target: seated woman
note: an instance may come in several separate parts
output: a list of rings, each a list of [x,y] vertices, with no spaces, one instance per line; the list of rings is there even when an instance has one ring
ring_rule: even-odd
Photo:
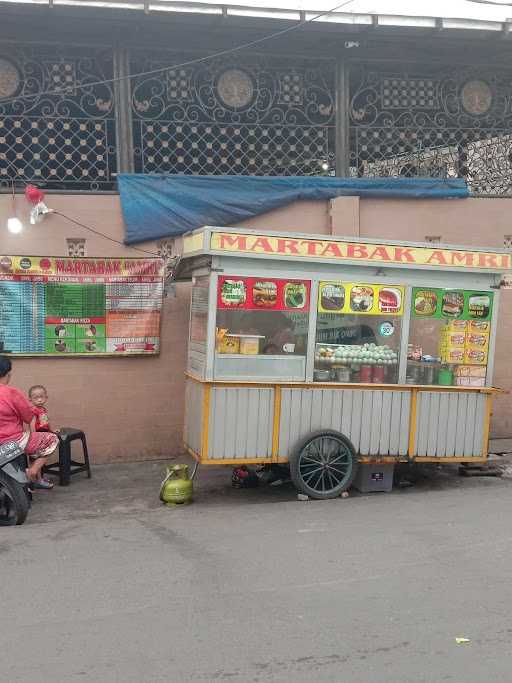
[[[8,386],[11,378],[12,365],[9,358],[0,355],[0,444],[15,440],[23,448],[29,459],[27,475],[37,488],[49,489],[53,487],[52,483],[42,479],[42,469],[47,462],[49,456],[57,449],[59,442],[57,435],[49,432],[29,432],[29,427],[34,418],[33,407],[20,390]]]

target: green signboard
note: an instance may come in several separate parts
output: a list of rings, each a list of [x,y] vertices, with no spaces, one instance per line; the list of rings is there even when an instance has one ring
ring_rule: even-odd
[[[469,320],[490,320],[492,313],[493,293],[468,290],[415,287],[412,294],[412,316],[419,318],[456,319]]]

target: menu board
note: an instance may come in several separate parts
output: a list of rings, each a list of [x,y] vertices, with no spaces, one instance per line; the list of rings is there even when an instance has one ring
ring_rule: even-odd
[[[413,288],[412,307],[413,316],[418,317],[469,320],[490,320],[492,315],[493,293],[487,292],[449,289],[427,288]]]
[[[321,282],[319,286],[318,311],[322,313],[337,314],[396,315],[403,315],[404,295],[404,287],[396,285],[380,285],[338,282]]]
[[[276,279],[263,277],[259,278],[232,277],[219,277],[217,306],[221,309],[266,310],[293,311],[309,311],[310,281]]]
[[[162,261],[157,258],[138,259],[122,258],[93,259],[87,258],[62,258],[5,256],[0,258],[0,352],[12,354],[65,356],[82,355],[149,355],[159,353],[164,270]]]

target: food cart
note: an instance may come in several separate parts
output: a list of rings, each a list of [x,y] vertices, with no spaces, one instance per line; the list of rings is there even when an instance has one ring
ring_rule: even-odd
[[[207,227],[184,236],[182,256],[176,278],[192,280],[184,442],[189,453],[203,465],[289,464],[293,482],[299,491],[317,499],[336,497],[354,483],[361,490],[389,490],[390,473],[396,463],[481,463],[486,460],[493,395],[500,391],[492,386],[499,292],[502,274],[511,269],[511,253],[501,250],[284,233]]]

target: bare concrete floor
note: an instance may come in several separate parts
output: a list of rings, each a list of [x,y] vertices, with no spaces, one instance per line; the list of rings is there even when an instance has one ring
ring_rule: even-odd
[[[113,682],[264,681],[380,683],[510,681],[512,630],[510,568],[512,561],[512,481],[504,479],[459,477],[454,469],[421,477],[416,486],[386,494],[357,495],[325,502],[298,502],[292,487],[232,490],[229,469],[201,470],[196,483],[196,501],[188,507],[166,509],[157,498],[163,463],[95,467],[91,482],[80,474],[69,487],[38,493],[26,526],[0,530],[2,642],[1,680],[16,682]],[[456,637],[467,637],[468,643],[457,645]]]

